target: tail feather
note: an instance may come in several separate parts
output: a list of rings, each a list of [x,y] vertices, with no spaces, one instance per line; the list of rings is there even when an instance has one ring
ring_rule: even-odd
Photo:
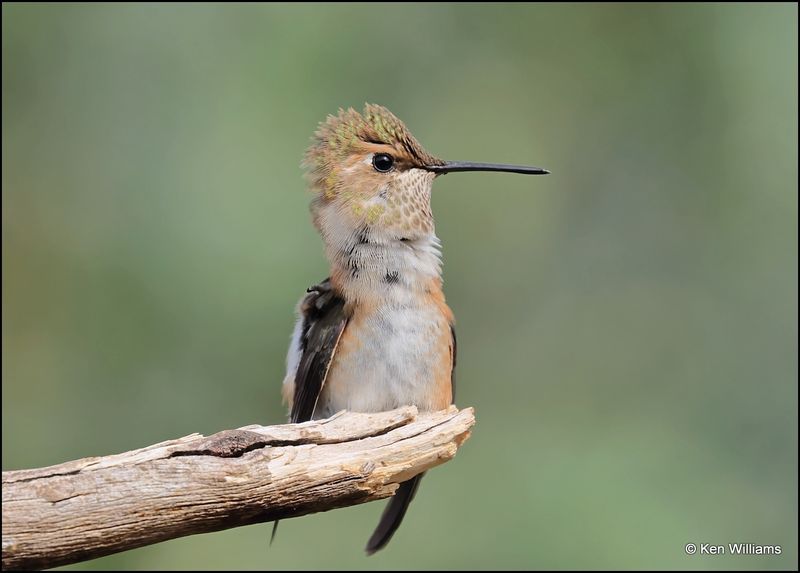
[[[415,495],[421,480],[424,474],[424,472],[400,484],[398,489],[386,507],[382,515],[379,523],[369,540],[366,549],[367,554],[371,555],[378,551],[386,546],[401,523],[408,508]]]
[[[279,522],[279,520],[275,520],[273,523],[273,526],[270,538],[269,545],[271,547],[273,543],[276,536],[277,531]]]

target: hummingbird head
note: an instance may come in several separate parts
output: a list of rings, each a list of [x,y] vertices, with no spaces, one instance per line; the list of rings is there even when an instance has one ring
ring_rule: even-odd
[[[311,187],[315,194],[311,207],[315,224],[326,240],[343,244],[355,234],[369,233],[374,240],[412,240],[433,234],[433,218],[430,206],[430,195],[432,183],[436,176],[455,171],[505,171],[530,174],[546,174],[544,169],[508,165],[445,161],[428,153],[398,118],[383,106],[367,104],[362,114],[351,108],[330,116],[319,125],[304,159]]]

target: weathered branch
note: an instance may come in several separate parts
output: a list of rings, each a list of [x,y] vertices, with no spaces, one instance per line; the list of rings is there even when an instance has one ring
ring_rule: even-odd
[[[326,420],[293,425],[253,426],[220,432],[209,437],[196,434],[116,455],[83,459],[45,468],[2,472],[2,569],[41,569],[81,561],[174,538],[348,506],[391,496],[400,482],[452,458],[475,422],[472,408],[423,414],[410,407],[377,414],[340,413]]]

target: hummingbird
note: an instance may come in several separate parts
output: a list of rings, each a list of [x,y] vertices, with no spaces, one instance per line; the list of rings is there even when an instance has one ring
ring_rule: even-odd
[[[309,288],[297,306],[297,319],[291,339],[282,391],[292,423],[326,418],[339,411],[378,412],[414,404],[420,412],[446,409],[454,402],[456,354],[455,319],[443,296],[441,244],[435,233],[430,191],[436,177],[454,172],[485,171],[538,175],[550,173],[543,168],[501,164],[442,160],[426,151],[402,122],[384,106],[367,104],[362,114],[351,108],[330,116],[318,126],[303,161],[313,198],[310,207],[313,223],[322,238],[330,269],[329,277]],[[385,547],[402,521],[422,479],[422,474],[401,483],[386,507],[365,549],[369,555]]]

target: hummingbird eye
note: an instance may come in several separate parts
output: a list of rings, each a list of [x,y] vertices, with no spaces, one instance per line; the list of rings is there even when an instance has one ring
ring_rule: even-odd
[[[394,159],[391,155],[383,153],[378,153],[373,156],[372,160],[372,164],[375,170],[379,172],[384,173],[389,172],[393,168],[394,164]]]

